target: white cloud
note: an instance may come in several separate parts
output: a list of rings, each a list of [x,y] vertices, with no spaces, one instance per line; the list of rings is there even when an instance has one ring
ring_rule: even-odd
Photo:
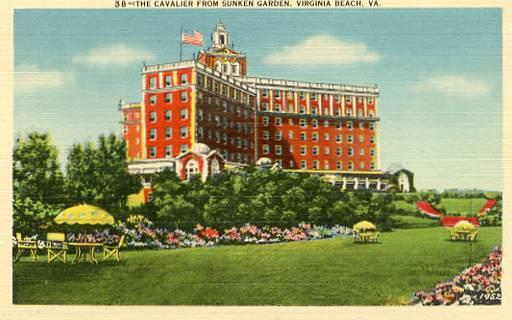
[[[489,92],[489,87],[486,82],[476,79],[472,79],[458,75],[446,75],[442,76],[436,76],[423,80],[412,86],[413,91],[417,92],[434,93],[446,94],[446,95],[466,97],[473,97],[485,95]]]
[[[315,65],[346,65],[360,63],[374,63],[378,61],[380,57],[377,53],[369,51],[368,47],[364,43],[347,41],[338,39],[330,35],[318,35],[312,36],[293,46],[286,47],[279,51],[268,55],[264,59],[265,64],[276,64],[304,66]]]
[[[125,44],[119,43],[121,44],[114,44],[109,46],[99,47],[92,50],[86,53],[78,54],[73,56],[72,62],[78,64],[84,64],[98,66],[121,65],[140,63],[144,60],[150,59],[154,59],[155,55],[151,52],[143,49],[136,48],[132,48]]]
[[[15,92],[32,92],[44,89],[57,89],[74,80],[74,75],[71,71],[41,70],[37,65],[26,64],[22,65],[15,66],[14,80]]]

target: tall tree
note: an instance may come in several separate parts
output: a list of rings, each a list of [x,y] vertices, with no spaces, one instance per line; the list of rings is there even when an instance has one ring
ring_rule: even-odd
[[[58,149],[52,143],[48,133],[30,132],[25,137],[21,136],[16,139],[13,154],[13,190],[16,196],[22,198],[30,198],[33,202],[38,201],[44,204],[61,204],[63,195],[63,178],[58,161]]]
[[[66,178],[65,187],[70,200],[70,204],[88,203],[102,207],[114,215],[118,215],[126,208],[128,195],[140,191],[142,186],[139,178],[128,173],[128,161],[126,155],[126,146],[124,141],[113,134],[107,136],[101,135],[96,146],[89,142],[84,144],[75,144],[70,151],[66,171]]]

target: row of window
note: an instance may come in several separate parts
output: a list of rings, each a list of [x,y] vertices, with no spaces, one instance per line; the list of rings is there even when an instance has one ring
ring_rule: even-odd
[[[308,128],[308,123],[307,119],[301,118],[299,121],[299,126],[302,128]],[[283,122],[281,117],[274,117],[274,126],[282,126]],[[311,119],[311,125],[313,129],[319,128],[319,123],[318,119]],[[262,117],[262,122],[263,126],[269,126],[270,122],[270,118],[266,116]],[[346,127],[350,130],[354,128],[354,125],[352,121],[346,121]],[[335,123],[336,129],[342,129],[343,121],[336,121]],[[371,130],[375,130],[375,122],[370,122],[367,127]],[[330,125],[329,120],[323,120],[323,127],[329,127]],[[366,127],[365,122],[359,122],[359,129],[365,129]],[[294,120],[290,118],[288,121],[288,125],[293,126],[294,124]]]
[[[188,126],[181,126],[179,130],[180,134],[180,138],[187,138],[189,134]],[[157,129],[152,127],[149,131],[149,139],[152,140],[156,140],[157,138]],[[166,139],[171,139],[172,137],[172,128],[168,127],[164,129]]]
[[[215,92],[216,94],[220,94],[231,99],[244,103],[248,105],[250,102],[250,95],[245,93],[242,91],[224,83],[213,78],[208,76],[204,76],[198,73],[197,76],[197,83],[198,87],[202,87],[211,92]]]
[[[165,157],[168,158],[172,157],[173,150],[173,146],[171,145],[166,145],[165,148]],[[151,158],[155,158],[157,154],[157,151],[156,146],[150,146],[148,151],[150,159]],[[187,152],[189,148],[188,144],[181,144],[180,147],[180,154],[185,153]]]
[[[222,133],[216,130],[214,136],[211,130],[207,130],[207,139],[211,141],[211,140],[215,139],[215,142],[219,144],[222,143],[225,145],[230,144],[236,146],[237,148],[252,149],[254,148],[254,142],[250,141],[246,138],[236,137],[229,137],[227,133]],[[203,140],[204,136],[204,132],[203,128],[199,127],[198,130],[198,138]]]
[[[323,168],[320,167],[320,160],[313,160],[311,163],[311,167],[308,167],[308,160],[300,160],[300,169],[313,169],[318,170],[320,169],[329,170],[331,169],[330,165],[329,160],[323,160]],[[343,170],[343,161],[336,161],[336,170]],[[355,170],[354,162],[349,161],[347,165],[347,170]],[[295,168],[295,162],[291,159],[288,164],[288,168]],[[365,162],[359,162],[359,169],[366,169]],[[369,169],[372,170],[376,169],[375,163],[371,161]],[[282,167],[283,163],[281,159],[277,159],[274,161]]]
[[[164,82],[163,87],[161,84],[160,87],[169,88],[179,85],[188,84],[188,74],[181,74],[180,78],[179,83],[172,83],[174,82],[173,77],[172,75],[166,75],[164,78]],[[149,88],[152,89],[157,89],[158,76],[153,76],[149,78]]]
[[[276,104],[273,108],[272,112],[280,112],[295,113],[295,108],[293,104],[288,104],[288,108],[282,108],[281,104]],[[329,108],[323,108],[323,115],[334,116],[342,116],[342,109],[338,107],[333,109],[333,113],[332,115]],[[270,111],[268,102],[262,102],[260,110],[263,111]],[[320,109],[317,107],[311,107],[310,114],[313,115],[319,115]],[[346,108],[344,116],[353,116],[353,108]],[[298,113],[302,114],[306,114],[307,110],[306,106],[302,105],[299,108]],[[357,111],[357,117],[364,117],[364,111],[360,107]],[[373,110],[368,110],[368,117],[374,117],[375,115]]]
[[[286,96],[287,99],[294,99],[294,91],[286,91],[286,93],[282,95],[282,90],[277,90],[261,89],[261,94],[263,98],[268,98],[271,91],[273,96],[273,97],[277,99],[281,99],[282,97]],[[314,92],[309,94],[311,99],[311,100],[315,101],[319,100],[320,94]],[[297,93],[301,100],[306,99],[306,92],[301,91]],[[342,96],[340,95],[332,95],[334,100],[337,102],[341,102]],[[352,103],[352,96],[345,96],[345,102],[348,104]],[[328,101],[331,95],[327,94],[322,95],[324,101]],[[363,103],[363,97],[361,96],[356,97],[358,103]],[[375,101],[373,97],[368,97],[368,103],[371,104]]]
[[[208,113],[207,116],[207,121],[210,122],[215,121],[215,127],[232,128],[236,129],[238,133],[244,132],[244,134],[254,134],[254,127],[252,124],[237,122],[230,119],[226,117],[222,117],[222,118],[218,115],[213,116],[212,114]],[[198,120],[201,121],[204,119],[202,111],[198,115]]]
[[[153,94],[149,96],[149,99],[150,105],[156,105],[158,101],[158,95],[154,94]],[[183,102],[187,102],[188,100],[188,92],[184,90],[180,92],[180,101]],[[168,104],[169,104],[173,102],[173,93],[166,93],[165,96],[165,103]]]
[[[318,142],[320,138],[319,132],[313,132],[311,135],[311,142]],[[270,132],[265,129],[262,133],[262,140],[270,140]],[[282,141],[283,136],[281,131],[276,131],[274,137],[276,141]],[[309,141],[308,138],[307,132],[300,132],[300,141]],[[335,139],[337,143],[343,143],[343,135],[339,134],[335,134]],[[347,135],[346,143],[353,143],[354,139],[354,135]],[[330,141],[331,136],[330,133],[324,133],[323,141]],[[288,131],[288,140],[294,140],[294,131]],[[365,135],[358,135],[358,142],[363,143],[365,139]],[[370,143],[375,143],[375,136],[371,135],[369,139]]]
[[[274,145],[274,153],[277,155],[283,155],[283,149],[281,145]],[[308,147],[303,145],[300,148],[300,155],[304,156],[308,155]],[[311,149],[314,156],[320,155],[320,147],[314,145]],[[270,146],[267,144],[263,144],[262,147],[263,154],[270,154]],[[323,147],[323,155],[331,155],[331,147]],[[336,150],[336,156],[343,156],[343,149],[339,146]],[[347,148],[347,156],[354,156],[354,148]],[[376,153],[374,148],[368,150],[371,157],[375,157]],[[365,155],[365,148],[359,148],[359,155],[361,156]],[[294,148],[291,144],[289,147],[289,153],[292,154],[294,153]]]
[[[181,120],[185,120],[188,119],[188,110],[187,108],[184,108],[180,109],[180,118]],[[151,111],[149,114],[149,116],[150,122],[154,123],[157,122],[157,112],[155,111]],[[172,111],[168,109],[166,110],[165,111],[165,120],[168,121],[172,120]]]

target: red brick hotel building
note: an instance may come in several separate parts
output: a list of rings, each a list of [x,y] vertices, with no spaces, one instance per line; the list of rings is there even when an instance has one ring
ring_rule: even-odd
[[[124,136],[128,147],[128,156],[132,161],[129,170],[135,174],[150,174],[170,166],[184,181],[194,174],[199,174],[204,178],[226,167],[251,165],[273,165],[291,171],[320,173],[331,182],[336,183],[347,189],[385,190],[393,183],[390,175],[380,170],[379,157],[378,130],[379,126],[378,105],[379,88],[372,86],[364,86],[271,79],[247,76],[247,56],[232,49],[229,33],[220,21],[212,33],[210,49],[199,52],[196,60],[144,66],[142,70],[142,103],[120,103]],[[212,171],[208,156],[218,162]],[[183,159],[189,159],[196,158],[193,163],[185,163]]]

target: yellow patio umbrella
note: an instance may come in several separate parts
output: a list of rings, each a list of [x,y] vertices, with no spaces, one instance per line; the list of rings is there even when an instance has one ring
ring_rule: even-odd
[[[376,229],[376,226],[372,223],[366,220],[364,220],[357,223],[353,226],[353,230],[374,230]]]
[[[453,230],[458,231],[473,231],[477,229],[477,227],[468,221],[466,220],[462,220],[458,222],[453,226]]]
[[[98,207],[86,204],[82,204],[75,206],[71,207],[64,210],[55,217],[54,221],[58,224],[68,224],[72,225],[76,224],[85,225],[114,225],[114,217],[104,210]]]

